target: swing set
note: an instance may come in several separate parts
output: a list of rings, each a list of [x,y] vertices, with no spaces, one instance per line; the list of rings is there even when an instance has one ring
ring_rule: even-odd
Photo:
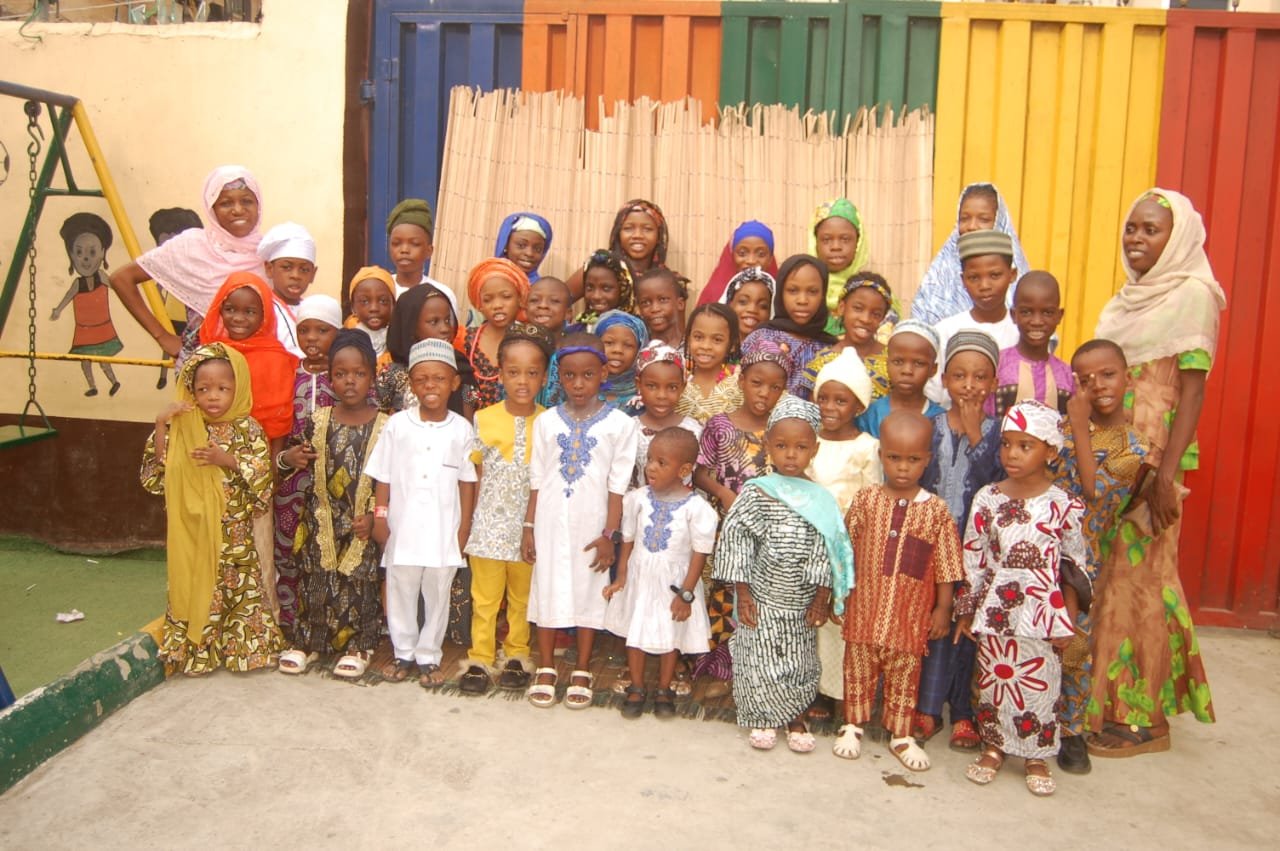
[[[37,398],[37,360],[98,362],[167,367],[172,365],[171,359],[133,359],[111,356],[37,352],[36,347],[36,324],[37,228],[46,200],[52,197],[92,197],[105,199],[125,247],[133,260],[142,252],[81,100],[76,97],[0,80],[0,95],[23,100],[27,118],[29,198],[27,214],[0,291],[0,335],[4,330],[25,268],[27,279],[28,346],[26,351],[0,351],[0,358],[19,358],[27,360],[28,398],[16,424],[0,426],[0,448],[21,445],[56,436],[57,432]],[[95,171],[100,189],[77,186],[67,152],[67,139],[73,121]],[[174,331],[157,288],[151,280],[142,285],[150,309],[167,331]],[[41,120],[47,114],[51,134],[47,142]],[[37,164],[43,148],[45,156],[37,171]],[[61,186],[53,185],[60,170]]]

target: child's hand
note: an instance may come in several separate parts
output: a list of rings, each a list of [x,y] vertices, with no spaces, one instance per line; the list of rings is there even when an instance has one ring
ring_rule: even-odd
[[[954,399],[954,404],[963,430],[971,445],[976,445],[981,439],[981,427],[985,414],[984,410],[985,400],[968,396],[961,396]]]
[[[533,529],[527,527],[523,529],[521,545],[521,556],[526,564],[534,564],[536,560],[536,551],[535,547]]]
[[[306,469],[316,458],[318,453],[309,445],[304,443],[287,449],[282,453],[285,464],[295,470]]]
[[[352,528],[354,536],[361,540],[368,540],[373,529],[373,516],[371,513],[356,516],[353,521]]]
[[[191,451],[191,457],[201,466],[210,465],[232,470],[237,469],[237,463],[234,457],[215,443],[211,442],[205,446],[196,448]]]
[[[681,597],[675,596],[670,606],[673,621],[678,622],[683,622],[688,620],[691,615],[692,607],[690,603],[686,603]]]
[[[375,516],[373,520],[372,531],[372,538],[378,544],[385,547],[389,538],[389,525],[386,518],[380,518]]]
[[[749,628],[755,628],[757,624],[757,613],[755,603],[749,585],[745,583],[737,583],[735,587],[737,617],[741,624]]]
[[[625,586],[625,579],[620,577],[618,581],[613,582],[605,587],[602,592],[603,596],[607,601],[612,599],[614,595],[623,590]]]
[[[595,555],[589,566],[594,572],[602,572],[608,570],[613,563],[615,555],[613,542],[608,538],[602,535],[583,548],[583,552],[589,552],[595,549]]]
[[[156,423],[157,427],[168,424],[172,419],[180,414],[186,413],[195,409],[192,403],[183,401],[175,401],[166,406],[156,417]]]
[[[960,617],[957,622],[953,639],[953,644],[958,644],[961,637],[964,637],[970,640],[976,640],[972,630],[973,614]]]
[[[1067,401],[1067,414],[1070,421],[1083,423],[1090,419],[1095,391],[1093,384],[1093,375],[1089,373],[1083,375],[1073,374],[1076,387],[1075,392]]]
[[[946,637],[950,632],[951,627],[950,608],[935,607],[932,613],[931,622],[928,637],[929,640],[936,640]]]
[[[805,622],[807,626],[814,627],[822,626],[829,619],[830,611],[830,592],[819,591],[816,595],[806,611]]]

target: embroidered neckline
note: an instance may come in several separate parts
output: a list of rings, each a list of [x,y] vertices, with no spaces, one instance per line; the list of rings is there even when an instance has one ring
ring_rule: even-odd
[[[604,405],[585,419],[579,420],[570,415],[563,403],[555,409],[569,429],[569,433],[556,435],[556,440],[560,450],[560,459],[559,471],[562,479],[567,486],[564,491],[565,498],[572,497],[573,485],[584,476],[591,461],[591,452],[599,442],[588,433],[592,427],[607,416],[611,410],[610,406]]]
[[[675,513],[695,495],[692,491],[677,500],[663,500],[656,495],[651,487],[646,487],[648,501],[652,507],[651,524],[644,529],[643,540],[645,548],[652,553],[664,552],[669,545],[671,534],[670,524]]]

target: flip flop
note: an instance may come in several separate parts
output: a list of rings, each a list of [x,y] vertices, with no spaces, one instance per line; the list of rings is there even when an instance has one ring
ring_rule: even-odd
[[[381,669],[380,673],[384,680],[391,682],[403,682],[416,667],[414,661],[395,658],[393,662],[386,665]]]

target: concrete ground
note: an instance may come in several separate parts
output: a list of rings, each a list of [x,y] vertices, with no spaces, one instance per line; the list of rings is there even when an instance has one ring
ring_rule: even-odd
[[[1185,716],[1174,722],[1172,752],[1124,760],[1097,760],[1089,777],[1062,775],[1055,798],[1036,800],[1026,791],[1017,759],[985,790],[964,780],[966,756],[949,751],[943,739],[930,742],[933,770],[911,775],[876,742],[854,763],[832,757],[826,737],[812,755],[751,751],[739,729],[724,722],[621,720],[613,710],[538,710],[523,702],[429,694],[412,684],[359,687],[317,676],[291,678],[272,672],[171,680],[138,699],[0,797],[0,847],[7,849],[177,847],[381,848],[410,843],[453,848],[521,847],[604,848],[653,843],[676,848],[778,847],[973,848],[1012,845],[1042,849],[1083,847],[1172,848],[1202,845],[1216,849],[1275,847],[1280,830],[1280,744],[1272,726],[1280,713],[1280,641],[1257,634],[1204,630],[1201,636],[1219,723],[1205,726]]]

